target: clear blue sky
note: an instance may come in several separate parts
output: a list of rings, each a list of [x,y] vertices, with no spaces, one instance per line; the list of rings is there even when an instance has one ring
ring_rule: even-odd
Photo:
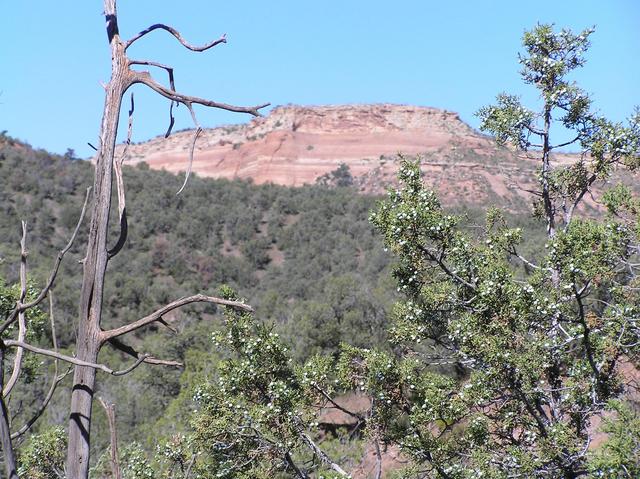
[[[596,25],[587,64],[575,78],[594,98],[596,107],[611,118],[622,122],[640,102],[640,1],[634,0],[439,1],[415,0],[327,0],[315,2],[292,1],[122,0],[118,4],[120,31],[126,39],[154,22],[173,24],[191,43],[203,43],[226,32],[230,41],[202,54],[185,50],[167,33],[156,30],[129,50],[131,57],[154,60],[175,66],[177,87],[182,92],[238,104],[330,104],[388,102],[433,106],[459,112],[464,120],[477,127],[473,112],[493,100],[498,91],[516,92],[533,105],[537,97],[519,81],[517,58],[522,32],[540,22],[550,22],[576,30]],[[27,0],[4,3],[0,28],[0,129],[33,145],[61,153],[72,147],[81,158],[92,154],[85,142],[96,143],[104,94],[100,82],[109,80],[110,59],[100,0]],[[137,100],[133,141],[141,141],[165,132],[168,115],[168,102],[139,86],[134,89]],[[201,123],[207,127],[246,121],[248,117],[198,108]],[[191,127],[190,119],[184,107],[179,109],[175,129]],[[165,79],[160,71],[155,78]]]

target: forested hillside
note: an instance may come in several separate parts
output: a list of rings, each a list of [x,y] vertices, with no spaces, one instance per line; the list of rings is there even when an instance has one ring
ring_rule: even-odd
[[[336,353],[342,341],[353,346],[387,348],[388,319],[396,289],[389,257],[368,219],[377,198],[358,194],[354,188],[322,185],[294,188],[272,185],[255,185],[250,182],[192,178],[186,191],[176,197],[183,178],[166,172],[151,170],[144,163],[124,168],[130,236],[123,252],[110,263],[105,299],[105,325],[113,327],[143,316],[172,299],[199,292],[215,294],[223,283],[232,286],[257,310],[257,317],[280,333],[298,361],[318,353]],[[20,220],[27,220],[30,277],[38,286],[45,283],[55,256],[71,236],[93,173],[93,164],[72,157],[51,155],[5,137],[0,148],[0,269],[8,286],[19,281]],[[153,446],[158,430],[172,431],[179,418],[186,418],[186,408],[195,383],[213,374],[218,353],[213,351],[210,337],[220,324],[213,307],[194,306],[165,317],[171,328],[152,327],[132,345],[142,352],[186,363],[183,369],[145,365],[124,378],[106,378],[98,393],[118,405],[119,434],[123,443],[148,437],[147,447]],[[63,263],[54,293],[57,335],[62,347],[72,346],[82,268],[80,261],[89,223],[86,217],[75,244]],[[41,424],[64,424],[69,391],[61,387]],[[108,441],[106,418],[98,413],[93,447],[98,458]],[[20,394],[36,401],[46,393],[46,371],[39,370],[41,381],[26,385]],[[100,355],[112,366],[127,365],[131,359],[108,346]],[[464,208],[471,229],[483,221],[478,210]],[[24,405],[16,421],[28,416],[32,408]],[[531,237],[530,248],[539,249],[543,242]],[[117,231],[112,233],[111,245],[117,240]],[[530,222],[527,218],[513,219],[517,222]]]
[[[394,289],[388,267],[389,259],[367,219],[375,198],[358,195],[349,188],[256,186],[249,182],[191,178],[188,190],[176,197],[182,179],[170,173],[149,170],[144,164],[125,169],[129,217],[129,240],[125,249],[108,267],[105,322],[110,328],[149,313],[160,303],[198,292],[216,294],[222,283],[232,285],[275,328],[292,339],[296,356],[303,359],[316,352],[334,352],[342,341],[363,346],[384,344],[386,313],[392,301]],[[64,246],[75,226],[92,172],[92,164],[33,150],[25,145],[4,143],[0,152],[1,236],[0,251],[2,274],[9,285],[18,281],[19,263],[20,220],[27,220],[30,277],[43,284],[58,250]],[[145,367],[125,381],[114,381],[115,390],[108,393],[116,403],[131,401],[135,403],[122,408],[120,415],[131,414],[131,430],[143,423],[148,425],[178,391],[180,371]],[[214,309],[194,307],[175,316],[165,318],[182,331],[177,335],[166,329],[146,338],[145,352],[182,361],[190,349],[209,348],[208,334],[215,329]],[[81,271],[81,251],[87,227],[87,219],[68,258],[64,261],[55,294],[58,338],[63,346],[72,343]],[[143,398],[136,392],[146,390]]]

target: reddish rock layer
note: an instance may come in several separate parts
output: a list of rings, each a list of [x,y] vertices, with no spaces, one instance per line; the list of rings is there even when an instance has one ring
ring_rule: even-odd
[[[276,107],[267,117],[255,119],[246,124],[225,126],[204,131],[197,142],[193,169],[198,175],[219,178],[251,178],[257,184],[268,182],[290,186],[313,184],[318,177],[334,170],[342,163],[346,163],[362,191],[379,193],[395,180],[398,153],[422,156],[426,183],[438,190],[446,204],[496,202],[517,210],[530,201],[523,189],[531,189],[536,164],[534,160],[517,157],[507,149],[496,147],[492,140],[479,134],[463,122],[456,113],[425,107],[379,104],[372,105],[319,106],[315,107],[288,106]],[[186,170],[193,133],[185,130],[165,139],[160,137],[128,148],[129,164],[144,161],[154,168],[177,172]]]

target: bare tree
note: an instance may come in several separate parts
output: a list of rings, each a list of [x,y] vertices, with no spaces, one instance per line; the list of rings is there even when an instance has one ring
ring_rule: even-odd
[[[27,303],[25,294],[27,277],[26,224],[23,223],[21,270],[22,293],[15,307],[0,326],[0,334],[17,322],[19,331],[17,340],[0,341],[0,369],[7,348],[16,348],[12,373],[3,391],[3,398],[9,393],[18,379],[24,350],[68,362],[75,367],[72,389],[68,433],[67,477],[71,479],[88,479],[92,406],[98,370],[114,375],[127,374],[142,363],[176,366],[177,362],[153,357],[137,351],[121,342],[118,338],[155,322],[163,322],[162,316],[179,307],[198,302],[226,305],[249,311],[249,305],[202,294],[181,298],[162,307],[147,316],[112,330],[102,330],[101,323],[105,272],[110,259],[119,253],[125,244],[128,230],[122,164],[127,149],[119,159],[114,156],[121,105],[125,94],[130,87],[137,84],[145,85],[170,101],[170,123],[166,135],[170,134],[174,123],[173,106],[181,103],[189,110],[195,126],[195,130],[189,156],[189,165],[184,182],[178,193],[184,189],[190,173],[196,141],[202,131],[193,108],[193,104],[259,116],[259,110],[269,104],[246,107],[231,105],[176,92],[173,68],[153,61],[130,59],[126,49],[155,30],[162,30],[170,34],[190,51],[202,52],[227,41],[225,36],[201,46],[195,46],[188,43],[176,29],[163,24],[154,24],[126,41],[122,40],[119,33],[115,0],[104,0],[107,37],[111,49],[112,65],[111,80],[105,86],[106,94],[96,156],[94,184],[92,189],[91,220],[83,266],[83,278],[81,292],[75,357],[59,354],[54,344],[54,350],[40,348],[24,342],[25,312],[41,303],[51,293],[63,255],[69,250],[82,223],[85,207],[69,244],[59,254],[48,282],[33,301]],[[0,397],[0,438],[3,448],[7,477],[17,477],[7,411],[4,399]],[[135,362],[123,371],[116,371],[97,362],[99,350],[107,342],[135,358]],[[117,188],[119,219],[119,238],[112,248],[108,248],[107,241],[114,175]],[[149,72],[132,69],[134,65],[158,68],[166,71],[169,79],[169,88],[157,82]],[[131,138],[134,103],[132,94],[129,113],[128,144]],[[56,373],[53,384],[60,382]]]

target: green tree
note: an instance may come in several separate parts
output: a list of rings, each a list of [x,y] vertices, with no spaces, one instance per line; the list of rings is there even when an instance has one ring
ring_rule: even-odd
[[[346,163],[340,163],[337,168],[317,178],[316,184],[327,186],[344,187],[351,187],[355,183],[349,167]]]
[[[397,305],[392,338],[413,355],[395,361],[393,381],[383,388],[377,383],[375,391],[391,399],[389,417],[407,416],[401,426],[382,415],[381,425],[388,441],[396,442],[418,463],[427,466],[426,477],[580,477],[589,473],[590,421],[608,409],[607,401],[623,392],[619,366],[622,360],[637,364],[639,332],[636,323],[639,314],[637,269],[631,258],[638,253],[637,218],[616,216],[595,220],[578,216],[579,205],[598,180],[608,179],[615,167],[634,169],[639,165],[640,117],[637,113],[626,128],[592,114],[588,96],[566,78],[568,73],[583,64],[591,29],[576,35],[567,29],[556,33],[551,25],[538,25],[523,35],[522,79],[539,90],[543,108],[539,114],[524,107],[516,96],[500,94],[496,105],[479,110],[483,129],[494,134],[500,143],[508,142],[523,150],[537,151],[540,159],[539,191],[535,192],[535,213],[545,221],[548,239],[544,258],[528,259],[519,254],[523,231],[509,228],[499,210],[489,210],[484,231],[477,239],[459,226],[461,218],[445,213],[435,195],[423,187],[418,164],[404,161],[400,171],[401,188],[392,191],[371,218],[401,262],[394,273],[407,299]],[[465,371],[457,382],[428,373],[433,360],[458,363]],[[552,150],[578,142],[585,154],[572,165],[555,165]],[[554,120],[576,135],[566,142],[551,143]],[[627,193],[610,196],[610,211],[629,204]],[[515,275],[514,264],[524,262],[529,268],[524,278]],[[365,352],[356,355],[361,369],[368,369]]]

